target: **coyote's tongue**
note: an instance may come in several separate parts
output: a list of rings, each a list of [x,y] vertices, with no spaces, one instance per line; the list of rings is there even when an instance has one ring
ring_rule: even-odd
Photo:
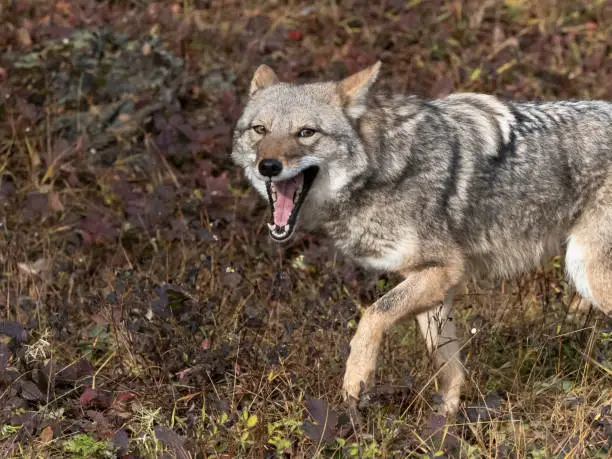
[[[274,224],[281,227],[287,225],[289,219],[294,207],[293,198],[296,191],[303,183],[303,174],[299,174],[299,175],[291,179],[272,183],[276,191],[276,200],[274,204],[274,210],[273,214]]]

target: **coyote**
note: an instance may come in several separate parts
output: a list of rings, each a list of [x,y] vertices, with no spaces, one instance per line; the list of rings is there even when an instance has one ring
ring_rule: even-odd
[[[367,269],[400,273],[404,280],[365,310],[351,343],[343,383],[343,398],[354,407],[364,389],[369,388],[383,334],[400,318],[413,314],[438,367],[444,414],[453,415],[458,409],[464,376],[451,310],[452,297],[469,275],[492,275],[504,279],[535,268],[538,263],[565,250],[565,272],[583,298],[612,316],[612,103],[603,101],[512,102],[485,94],[459,93],[432,100],[374,89],[381,65],[380,61],[338,82],[331,81],[302,84],[281,83],[271,68],[261,64],[251,80],[249,98],[234,131],[232,157],[257,191],[271,204],[270,237],[279,244],[290,240],[298,226],[308,230],[319,229],[331,239],[337,248]]]

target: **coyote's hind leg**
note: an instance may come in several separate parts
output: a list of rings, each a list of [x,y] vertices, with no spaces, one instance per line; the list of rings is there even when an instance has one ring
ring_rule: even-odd
[[[572,230],[568,242],[565,264],[567,272],[581,296],[612,318],[612,176],[605,186],[600,189],[595,200],[585,211],[578,222]]]
[[[452,309],[452,294],[448,294],[443,305],[416,316],[422,334],[426,341],[428,349],[432,355],[435,363],[439,370],[440,390],[443,396],[442,411],[444,415],[452,415],[456,413],[459,405],[461,391],[464,381],[464,368],[460,360],[460,344],[457,337],[455,324],[451,315]]]

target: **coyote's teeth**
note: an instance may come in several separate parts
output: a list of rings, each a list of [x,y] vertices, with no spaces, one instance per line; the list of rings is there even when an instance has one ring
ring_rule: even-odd
[[[268,227],[270,231],[274,231],[276,226],[277,225],[275,225],[271,223],[267,223]]]
[[[293,201],[295,203],[297,201],[302,191],[302,189],[303,187],[301,183],[298,188],[297,187],[295,194],[294,192]]]
[[[271,193],[273,201],[276,202],[277,198],[277,194],[275,189],[273,188]]]

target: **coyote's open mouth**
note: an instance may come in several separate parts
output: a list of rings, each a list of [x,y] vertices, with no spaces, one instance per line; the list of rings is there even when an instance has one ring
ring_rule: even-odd
[[[318,172],[318,166],[313,166],[306,169],[293,178],[281,181],[275,181],[267,180],[266,185],[272,212],[272,222],[268,224],[272,239],[278,242],[283,242],[288,240],[293,235],[299,211]]]

